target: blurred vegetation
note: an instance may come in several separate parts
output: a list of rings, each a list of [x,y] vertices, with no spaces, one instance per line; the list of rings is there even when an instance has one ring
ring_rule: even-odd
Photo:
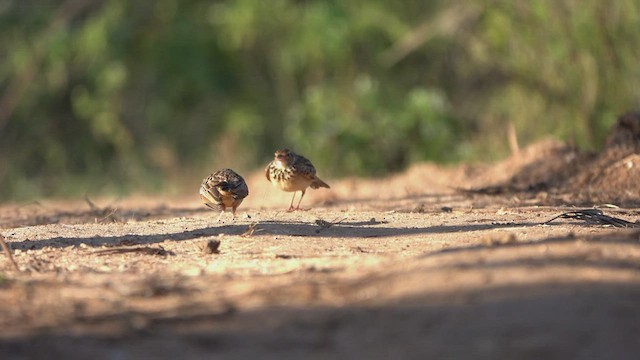
[[[287,146],[310,157],[327,178],[349,175],[379,175],[425,159],[444,162],[493,159],[508,154],[507,125],[513,124],[522,144],[552,134],[587,148],[598,148],[617,114],[639,106],[640,86],[640,3],[636,0],[532,0],[400,1],[364,0],[317,1],[271,0],[204,1],[188,0],[2,0],[0,8],[0,199],[32,199],[37,197],[170,189],[201,177],[216,167],[229,166],[244,172],[264,166],[276,148]]]

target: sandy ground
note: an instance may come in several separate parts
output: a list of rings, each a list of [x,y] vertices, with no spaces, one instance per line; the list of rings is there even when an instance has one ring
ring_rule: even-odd
[[[382,179],[346,179],[330,182],[333,189],[310,191],[302,204],[310,210],[285,213],[291,195],[272,189],[260,172],[247,177],[251,192],[234,221],[229,214],[216,224],[217,215],[200,204],[196,195],[178,198],[97,199],[91,205],[86,201],[44,201],[26,204],[7,204],[0,206],[0,226],[20,270],[15,271],[5,254],[0,256],[0,359],[58,358],[63,359],[116,359],[305,358],[616,359],[637,359],[640,352],[640,232],[565,218],[542,224],[562,212],[598,205],[607,214],[633,223],[640,218],[640,209],[627,200],[626,207],[587,201],[578,195],[549,189],[492,193],[459,191],[506,183],[541,158],[525,153],[494,166],[439,167],[428,164],[416,165],[404,173]],[[638,199],[635,189],[623,188],[629,199]]]

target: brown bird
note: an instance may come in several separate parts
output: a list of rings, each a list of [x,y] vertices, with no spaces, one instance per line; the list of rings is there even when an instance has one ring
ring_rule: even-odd
[[[200,187],[200,196],[206,206],[214,210],[222,210],[217,220],[218,222],[227,208],[231,206],[234,220],[236,216],[236,209],[242,202],[244,198],[248,196],[249,192],[246,182],[243,178],[231,169],[223,169],[215,172],[204,179]]]
[[[321,187],[330,188],[330,186],[316,176],[316,170],[312,163],[306,158],[287,149],[275,151],[274,160],[268,164],[265,170],[266,178],[275,186],[284,191],[294,193],[288,211],[300,210],[300,204],[305,194],[306,190],[309,186],[313,189],[317,189]],[[296,191],[301,191],[301,195],[297,207],[293,209],[293,203]]]

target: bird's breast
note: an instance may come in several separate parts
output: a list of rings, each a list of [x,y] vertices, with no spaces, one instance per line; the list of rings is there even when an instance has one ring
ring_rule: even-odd
[[[312,181],[305,177],[297,175],[290,169],[280,169],[273,167],[270,172],[270,177],[272,185],[284,191],[291,192],[296,191],[300,191],[306,189],[310,185]]]

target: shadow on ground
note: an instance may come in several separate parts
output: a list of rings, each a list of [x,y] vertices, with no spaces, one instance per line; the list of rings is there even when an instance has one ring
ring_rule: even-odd
[[[298,237],[379,238],[408,235],[484,231],[484,230],[526,227],[540,225],[540,223],[528,222],[518,222],[460,225],[405,228],[399,228],[380,226],[363,226],[371,223],[365,222],[342,222],[326,228],[311,223],[267,221],[258,223],[255,229],[260,230],[260,235],[291,236]],[[55,237],[47,239],[12,241],[10,246],[14,249],[28,250],[26,249],[36,250],[48,247],[54,248],[76,246],[83,244],[95,247],[125,245],[140,245],[158,243],[166,241],[181,241],[207,237],[217,236],[221,234],[242,236],[248,229],[248,225],[220,225],[222,226],[208,227],[194,230],[172,233],[142,235],[144,234],[129,234],[117,236],[63,237]]]
[[[635,359],[640,349],[640,284],[637,278],[621,276],[640,271],[637,254],[640,247],[638,231],[579,239],[568,236],[505,246],[526,250],[510,261],[492,260],[491,252],[505,247],[472,246],[426,254],[413,260],[413,266],[386,269],[354,279],[331,278],[324,275],[302,282],[258,288],[238,299],[215,296],[182,302],[171,309],[142,311],[127,309],[96,314],[81,312],[77,316],[63,319],[60,325],[0,340],[0,357],[8,359],[32,358],[99,359],[134,359],[142,356],[161,359],[185,358],[191,359],[232,356],[236,358],[371,358],[534,359],[602,358],[613,359]],[[549,279],[539,282],[520,281],[516,283],[490,281],[508,269],[519,269],[535,275],[545,270],[564,269],[568,274],[589,271],[590,275],[583,279]],[[434,288],[429,283],[442,280],[456,282],[479,273],[487,278],[483,281],[462,287]],[[612,246],[626,246],[625,256],[607,257],[597,249],[599,245]],[[457,254],[482,253],[489,256],[487,261],[469,261],[469,257],[457,258]],[[243,308],[242,300],[258,298],[261,305]],[[426,262],[442,256],[450,257],[445,266]],[[301,290],[312,294],[304,300],[291,301]],[[542,245],[557,256],[550,257],[537,251]],[[166,290],[145,300],[171,295],[172,289]],[[561,247],[573,244],[577,250],[563,253]],[[602,271],[613,271],[614,277],[596,276]],[[292,224],[297,229],[311,230],[300,224]],[[183,291],[177,284],[175,291]]]

